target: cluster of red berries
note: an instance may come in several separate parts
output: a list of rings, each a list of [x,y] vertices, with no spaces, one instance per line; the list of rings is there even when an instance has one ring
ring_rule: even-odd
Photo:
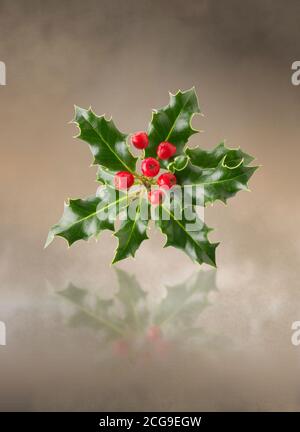
[[[148,192],[148,198],[151,204],[158,204],[162,201],[164,194],[163,189],[171,189],[176,183],[176,178],[174,174],[169,172],[160,175],[157,180],[159,188]],[[148,157],[143,160],[141,164],[141,170],[144,177],[149,178],[157,176],[160,170],[160,165],[158,160],[152,157]],[[127,171],[121,171],[115,174],[114,182],[116,189],[128,189],[134,184],[134,175]],[[166,160],[173,156],[176,152],[176,147],[169,142],[164,141],[159,144],[157,150],[157,159]],[[146,132],[137,132],[131,138],[132,143],[137,149],[144,150],[149,144],[149,139]]]

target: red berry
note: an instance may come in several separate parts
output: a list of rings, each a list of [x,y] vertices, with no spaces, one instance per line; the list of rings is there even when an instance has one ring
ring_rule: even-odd
[[[121,189],[127,189],[131,187],[133,185],[134,181],[134,175],[129,172],[125,171],[121,171],[116,174],[115,173],[114,180],[115,188],[120,190]]]
[[[160,169],[160,167],[159,162],[155,159],[151,157],[150,157],[148,158],[147,158],[142,161],[141,168],[143,174],[148,177],[155,177],[158,173]]]
[[[176,152],[176,146],[175,146],[169,142],[161,142],[158,147],[157,150],[157,154],[159,158],[163,160],[168,159],[173,156]]]
[[[162,174],[161,174],[158,179],[157,182],[160,187],[165,187],[169,189],[176,185],[176,176],[172,173],[168,173],[170,172]]]
[[[148,136],[146,132],[144,132],[140,131],[142,132],[138,132],[132,135],[131,139],[132,143],[136,148],[140,149],[144,149],[148,146],[149,142]]]
[[[148,192],[148,198],[150,202],[152,205],[156,205],[161,204],[164,198],[164,191],[160,189],[156,189]]]

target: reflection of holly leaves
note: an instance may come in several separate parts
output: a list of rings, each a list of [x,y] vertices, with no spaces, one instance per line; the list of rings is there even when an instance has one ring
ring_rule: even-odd
[[[154,321],[157,325],[163,325],[171,320],[186,325],[191,325],[203,310],[209,305],[208,298],[209,291],[210,292],[217,289],[215,283],[216,271],[210,271],[208,272],[199,272],[194,275],[183,282],[174,286],[167,287],[167,294],[159,306],[155,314]]]
[[[89,327],[95,330],[103,330],[106,335],[109,339],[122,336],[127,333],[133,331],[138,331],[140,327],[146,324],[147,313],[139,314],[138,303],[145,297],[145,293],[141,288],[135,277],[119,269],[116,269],[119,289],[113,299],[102,299],[95,295],[91,295],[88,290],[76,287],[71,282],[66,289],[59,292],[59,294],[74,304],[78,310],[69,320],[69,324],[74,327],[83,326]],[[123,309],[123,317],[121,318],[113,311],[111,312],[116,301],[120,303]]]
[[[181,283],[167,288],[167,294],[154,311],[149,311],[146,306],[146,295],[139,284],[135,277],[120,269],[116,269],[118,284],[118,291],[112,300],[102,299],[98,296],[90,294],[88,290],[76,287],[71,282],[68,287],[58,293],[71,302],[77,310],[68,323],[72,326],[85,326],[104,333],[106,340],[112,340],[136,334],[144,334],[149,325],[153,324],[162,328],[170,323],[180,329],[180,334],[189,333],[192,337],[197,333],[202,336],[203,330],[194,325],[200,313],[209,305],[208,295],[212,290],[216,290],[215,279],[215,271],[199,272]],[[122,317],[118,316],[113,307],[117,301],[123,309]]]
[[[83,326],[91,328],[95,330],[102,330],[108,339],[114,338],[123,334],[122,327],[123,324],[121,320],[112,320],[108,313],[108,308],[113,304],[112,300],[105,300],[95,296],[91,296],[87,290],[79,288],[70,283],[68,287],[57,293],[71,302],[78,309],[71,317],[68,324],[73,327],[78,327]]]
[[[135,276],[131,275],[120,269],[116,268],[116,272],[118,281],[119,288],[118,292],[116,296],[123,306],[125,311],[125,315],[124,324],[130,328],[134,328],[138,330],[145,327],[147,320],[148,313],[146,311],[142,314],[139,309],[139,303],[145,299],[146,294],[141,288]]]

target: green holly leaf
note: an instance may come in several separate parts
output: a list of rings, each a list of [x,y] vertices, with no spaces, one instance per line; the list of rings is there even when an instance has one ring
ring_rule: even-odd
[[[114,179],[116,172],[117,171],[107,169],[106,167],[100,166],[97,172],[97,181],[104,185],[107,185],[114,186]]]
[[[173,161],[170,163],[169,163],[167,168],[172,172],[179,171],[183,170],[187,165],[189,161],[189,157],[186,155],[180,155],[175,157],[174,161]]]
[[[248,190],[248,181],[258,167],[245,166],[245,160],[247,164],[254,159],[245,153],[235,149],[228,149],[222,144],[215,149],[209,152],[198,149],[188,149],[187,153],[191,160],[184,169],[180,171],[176,171],[176,177],[179,184],[186,187],[186,192],[192,196],[194,204],[197,200],[197,205],[205,205],[219,200],[226,203],[228,198],[233,197],[239,190]]]
[[[166,236],[167,240],[164,247],[172,246],[183,251],[194,261],[200,264],[206,263],[215,267],[216,266],[215,255],[215,250],[219,243],[210,243],[208,239],[208,233],[213,229],[208,228],[198,216],[194,208],[192,207],[184,208],[173,201],[169,206],[169,202],[166,206],[164,203],[159,207],[157,225]]]
[[[148,218],[144,220],[142,209],[142,205],[143,199],[141,198],[133,202],[126,210],[126,219],[122,221],[120,229],[114,234],[118,239],[119,243],[113,261],[115,263],[130,256],[134,257],[137,250],[141,244],[144,240],[148,239],[147,232],[148,222]]]
[[[63,215],[59,222],[50,229],[45,246],[46,247],[52,242],[55,236],[59,236],[65,238],[70,246],[75,242],[79,240],[87,240],[92,237],[96,237],[101,231],[106,229],[114,231],[114,224],[117,214],[128,205],[129,195],[109,187],[102,189],[99,193],[100,196],[93,196],[86,199],[74,199],[65,204]]]
[[[111,170],[115,171],[125,171],[134,172],[137,158],[133,157],[129,150],[126,140],[127,140],[127,135],[120,132],[116,127],[112,120],[106,120],[104,116],[98,116],[89,108],[88,110],[75,106],[75,117],[73,121],[79,127],[80,131],[77,137],[88,143],[94,158],[93,165],[97,164],[102,165]]]
[[[166,141],[170,142],[176,146],[177,150],[176,155],[182,154],[181,153],[190,136],[199,132],[191,127],[191,121],[194,115],[200,112],[196,93],[194,88],[183,92],[179,91],[174,95],[170,93],[170,101],[168,105],[158,110],[154,110],[152,114],[152,119],[149,125],[148,133],[149,139],[149,145],[145,151],[146,157],[155,157],[156,153],[157,147],[161,142]],[[161,161],[162,165],[167,166],[170,160],[166,161]]]
[[[239,149],[229,148],[225,146],[224,142],[222,142],[212,150],[204,150],[199,147],[191,149],[190,147],[185,150],[186,155],[190,158],[191,163],[196,166],[203,169],[216,168],[219,164],[224,158],[226,155],[226,162],[229,166],[233,167],[239,165],[243,161],[244,165],[249,165],[254,159],[253,157],[244,152]]]

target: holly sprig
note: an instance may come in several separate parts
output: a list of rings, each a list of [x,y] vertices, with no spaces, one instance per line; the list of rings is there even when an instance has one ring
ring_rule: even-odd
[[[93,165],[98,165],[97,180],[101,186],[96,195],[83,199],[71,199],[65,204],[63,215],[59,222],[50,229],[46,243],[47,247],[56,236],[65,238],[70,246],[76,241],[97,238],[103,230],[112,230],[119,243],[112,263],[115,263],[130,256],[134,256],[141,243],[148,238],[147,232],[149,220],[154,219],[156,225],[167,238],[165,246],[172,246],[182,250],[193,260],[199,264],[206,263],[216,267],[215,252],[218,243],[209,242],[208,235],[211,230],[198,216],[197,206],[206,206],[219,200],[225,203],[240,190],[248,190],[248,182],[257,167],[248,165],[253,161],[253,157],[238,149],[227,148],[223,142],[211,150],[204,150],[199,147],[193,148],[187,147],[188,139],[198,132],[191,125],[192,117],[200,112],[197,96],[194,88],[186,91],[178,91],[175,95],[171,94],[169,104],[161,109],[153,111],[148,131],[142,131],[131,135],[131,143],[140,153],[139,157],[134,156],[130,148],[128,135],[119,131],[112,120],[95,114],[91,108],[85,109],[75,106],[75,116],[73,121],[79,128],[78,138],[88,143],[94,158]],[[116,222],[118,218],[122,220],[118,229]]]

